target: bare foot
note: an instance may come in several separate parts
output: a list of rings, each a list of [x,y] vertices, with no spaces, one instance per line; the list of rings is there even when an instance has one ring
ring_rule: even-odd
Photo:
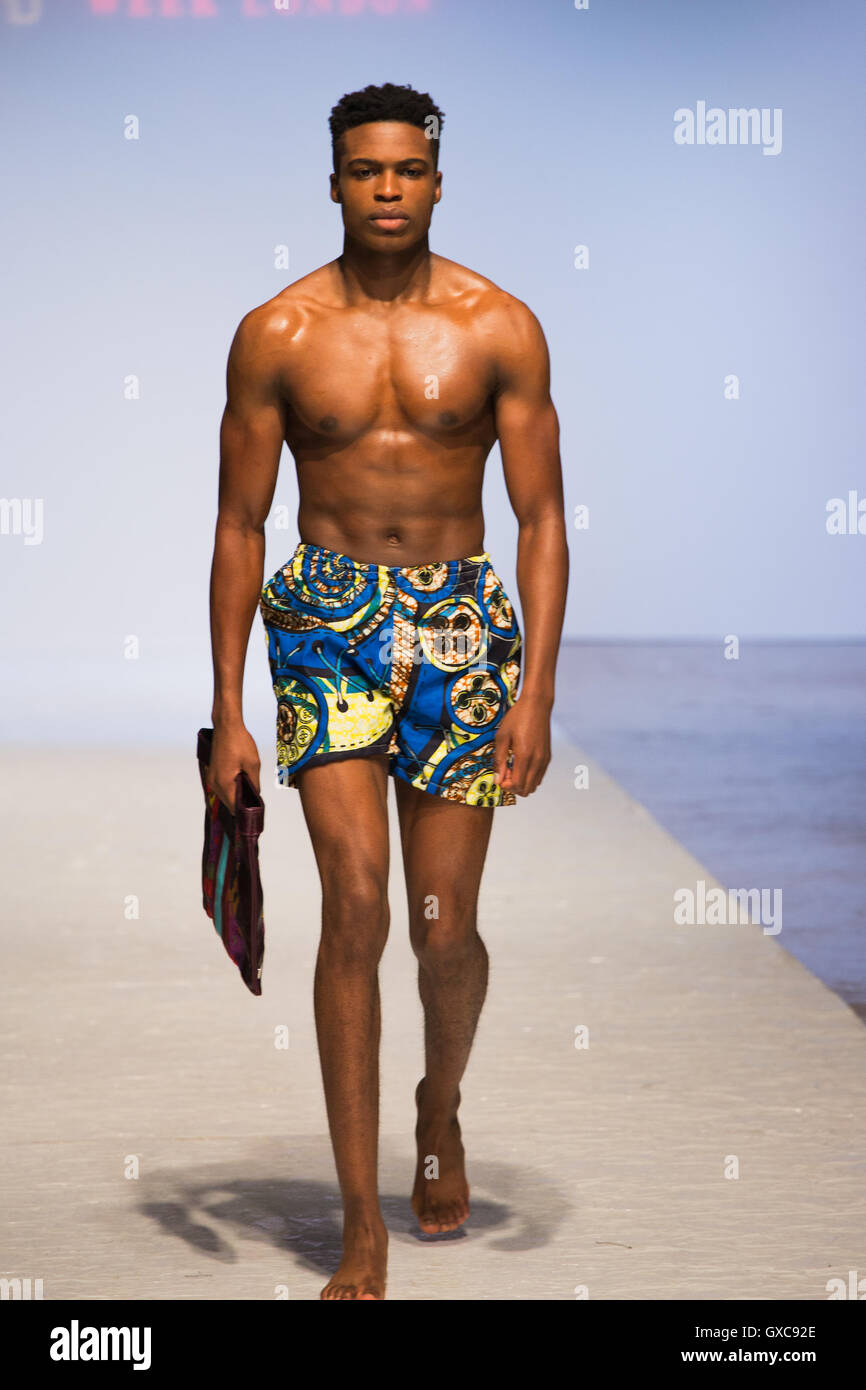
[[[422,1231],[430,1235],[454,1230],[464,1222],[469,1214],[469,1188],[466,1180],[460,1127],[455,1113],[450,1115],[432,1114],[425,1110],[422,1095],[425,1077],[416,1086],[415,1098],[418,1114],[416,1133],[418,1156],[414,1187],[411,1202]],[[438,1159],[438,1177],[425,1177],[425,1170],[429,1172],[431,1155]]]
[[[344,1221],[342,1258],[338,1269],[321,1293],[320,1298],[324,1300],[384,1300],[385,1287],[388,1241],[387,1231],[383,1221],[364,1218],[353,1220],[346,1217]]]

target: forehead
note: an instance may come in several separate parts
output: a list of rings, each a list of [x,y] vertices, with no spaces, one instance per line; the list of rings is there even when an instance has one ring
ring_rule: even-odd
[[[343,158],[347,160],[366,157],[381,162],[395,162],[412,158],[428,159],[432,165],[431,142],[420,127],[402,121],[377,121],[363,124],[347,130],[343,136]]]

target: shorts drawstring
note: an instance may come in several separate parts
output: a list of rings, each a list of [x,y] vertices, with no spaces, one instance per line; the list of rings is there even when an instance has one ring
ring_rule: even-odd
[[[354,689],[365,694],[369,702],[374,699],[374,692],[365,686],[358,677],[351,677],[339,669],[346,651],[342,650],[338,653],[336,666],[329,660],[324,651],[324,645],[320,639],[312,645],[322,661],[334,674],[336,678],[337,696],[337,708],[344,713],[348,708],[348,704],[344,697],[343,685],[348,690]]]

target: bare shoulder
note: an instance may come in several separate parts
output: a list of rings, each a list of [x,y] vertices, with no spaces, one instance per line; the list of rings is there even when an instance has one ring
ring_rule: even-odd
[[[333,264],[327,264],[307,274],[283,289],[271,298],[247,312],[239,323],[231,350],[248,360],[267,359],[273,351],[284,362],[286,351],[301,334],[304,327],[325,309],[340,307],[333,291]]]
[[[539,320],[526,303],[480,273],[442,257],[436,256],[438,278],[445,296],[471,312],[473,324],[478,326],[503,354],[527,354],[546,350],[544,335]]]

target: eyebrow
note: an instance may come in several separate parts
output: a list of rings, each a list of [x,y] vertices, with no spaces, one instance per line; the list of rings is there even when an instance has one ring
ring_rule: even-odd
[[[361,163],[370,164],[380,164],[383,162],[372,157],[357,156],[347,161],[348,165]],[[414,162],[427,165],[428,161],[424,157],[418,156],[411,156],[393,161],[396,164],[405,164]]]

